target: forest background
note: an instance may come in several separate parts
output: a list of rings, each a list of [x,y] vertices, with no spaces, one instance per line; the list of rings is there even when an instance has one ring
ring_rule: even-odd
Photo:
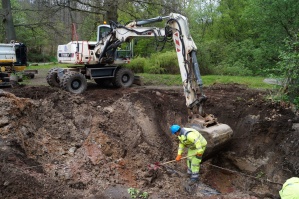
[[[188,18],[191,34],[198,48],[197,55],[200,68],[202,75],[210,74],[223,75],[252,76],[274,76],[284,80],[284,91],[293,102],[299,102],[298,92],[299,58],[298,52],[299,48],[298,38],[299,26],[299,0],[293,0],[1,0],[1,15],[3,24],[0,28],[0,42],[4,43],[14,39],[27,45],[29,61],[36,62],[56,61],[56,53],[58,44],[65,44],[72,40],[72,24],[76,25],[78,39],[95,41],[97,26],[111,20],[119,22],[123,24],[132,20],[145,19],[161,16],[166,16],[172,12],[182,14]],[[157,60],[158,65],[145,72],[158,73],[177,73],[178,70],[171,71],[166,68],[176,59],[173,43],[167,44],[159,53],[154,38],[149,39],[139,39],[134,47],[135,63],[144,65],[147,60]],[[165,22],[150,24],[150,26],[164,27]],[[13,28],[9,25],[12,20]]]

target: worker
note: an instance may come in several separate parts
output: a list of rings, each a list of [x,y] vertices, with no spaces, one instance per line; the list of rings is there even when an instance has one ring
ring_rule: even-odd
[[[293,177],[289,179],[283,184],[283,185],[281,190],[279,192],[281,199],[299,199],[299,178],[297,177]]]
[[[200,164],[202,160],[202,156],[205,150],[207,143],[206,139],[196,130],[191,128],[181,128],[179,125],[175,124],[170,127],[170,129],[171,133],[177,136],[179,140],[178,155],[177,153],[176,161],[180,161],[182,157],[183,150],[186,146],[188,148],[187,161],[187,173],[191,175],[190,178],[189,185],[191,185],[197,183],[199,179],[199,176]]]

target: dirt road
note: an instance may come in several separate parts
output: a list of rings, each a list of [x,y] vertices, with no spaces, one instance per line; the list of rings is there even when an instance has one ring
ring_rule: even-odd
[[[43,80],[36,77],[30,85],[3,89],[6,93],[0,93],[0,198],[130,198],[127,189],[132,188],[147,192],[151,198],[278,198],[278,191],[285,180],[292,176],[298,175],[299,160],[298,155],[298,117],[288,105],[266,100],[267,92],[249,89],[239,85],[215,85],[205,88],[205,92],[209,99],[205,106],[205,112],[214,114],[220,122],[230,125],[234,132],[234,137],[229,146],[211,159],[204,161],[201,170],[201,183],[192,195],[186,192],[183,187],[188,178],[164,169],[150,172],[147,167],[150,163],[170,161],[175,158],[178,145],[177,140],[169,134],[169,126],[174,123],[183,124],[187,123],[187,114],[184,97],[181,88],[162,89],[136,86],[126,89],[103,89],[90,82],[85,94],[75,95],[44,85]],[[186,171],[185,161],[168,166],[182,173]]]

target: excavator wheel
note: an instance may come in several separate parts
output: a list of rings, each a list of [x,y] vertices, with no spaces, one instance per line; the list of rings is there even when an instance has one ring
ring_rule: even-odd
[[[60,86],[60,82],[57,74],[57,69],[59,68],[53,68],[49,70],[46,77],[47,81],[48,84],[53,87],[58,87]]]
[[[134,76],[133,72],[129,69],[125,68],[120,68],[116,73],[115,77],[113,81],[114,86],[118,87],[118,88],[122,87],[124,88],[129,87],[133,84],[134,80]]]
[[[72,93],[79,94],[83,93],[87,88],[87,81],[84,75],[80,73],[76,72],[66,72],[63,76],[61,81],[60,83],[60,87],[65,90]]]

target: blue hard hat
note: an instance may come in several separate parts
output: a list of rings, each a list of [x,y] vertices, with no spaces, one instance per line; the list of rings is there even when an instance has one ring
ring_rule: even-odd
[[[182,128],[180,126],[175,124],[174,126],[173,124],[170,128],[172,134],[174,134]]]

